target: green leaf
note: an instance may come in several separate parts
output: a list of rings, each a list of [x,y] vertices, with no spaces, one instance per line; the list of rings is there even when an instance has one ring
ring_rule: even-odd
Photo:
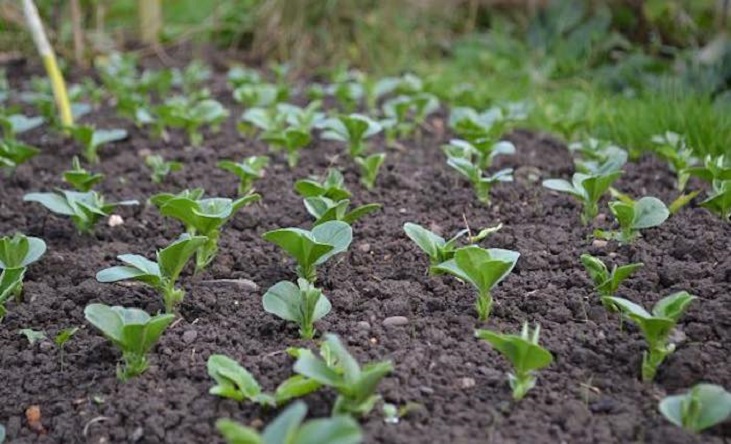
[[[311,351],[305,349],[300,351],[299,355],[294,367],[295,372],[308,378],[314,380],[323,385],[334,387],[338,387],[343,381],[342,377],[339,373],[327,366],[325,362],[315,356]]]
[[[658,226],[664,222],[670,215],[669,211],[663,202],[654,197],[643,197],[636,202],[634,206],[634,216],[631,227],[636,230]]]
[[[36,331],[30,328],[27,328],[19,330],[19,334],[21,334],[25,336],[31,346],[40,341],[47,339],[46,334],[42,331]]]
[[[552,363],[553,359],[552,354],[537,344],[531,342],[520,336],[496,333],[488,330],[477,330],[475,335],[479,338],[488,341],[491,345],[508,359],[513,365],[517,372],[522,373],[538,370],[548,366]]]
[[[157,253],[158,263],[161,275],[175,281],[181,272],[185,265],[193,255],[208,239],[204,236],[196,236],[192,237],[188,235],[183,235],[176,241]]]
[[[217,385],[210,389],[209,393],[215,395],[241,401],[245,399],[252,400],[256,400],[262,393],[261,387],[254,377],[244,368],[232,359],[224,355],[215,354],[210,356],[207,362],[207,367],[208,375],[216,381]]]
[[[241,425],[234,421],[229,419],[220,419],[216,421],[216,428],[228,444],[267,444],[254,429]]]
[[[268,232],[263,235],[264,239],[277,245],[291,255],[298,263],[301,267],[306,268],[312,266],[321,258],[328,253],[334,250],[335,246],[322,241],[318,242],[311,232],[297,228],[285,228]]]
[[[123,340],[124,321],[120,314],[115,311],[111,308],[103,304],[89,304],[84,311],[86,320],[98,329],[102,331],[105,335],[116,344],[121,344]]]
[[[549,180],[544,180],[542,184],[545,188],[556,191],[568,193],[583,199],[583,193],[575,188],[571,182],[561,179],[547,179]]]
[[[406,234],[412,241],[416,243],[419,248],[427,254],[434,264],[440,257],[440,251],[445,247],[445,239],[421,226],[416,224],[408,222],[404,224],[403,228]]]
[[[330,221],[314,227],[312,231],[312,235],[317,243],[326,244],[332,246],[333,248],[321,256],[315,261],[315,265],[321,265],[331,257],[342,252],[346,251],[352,241],[352,228],[346,223],[338,221]]]
[[[118,129],[106,130],[102,129],[100,130],[94,130],[92,138],[90,144],[95,147],[105,144],[122,140],[127,138],[128,134],[126,130],[122,129]]]
[[[710,427],[723,422],[731,416],[731,393],[727,392],[723,387],[711,384],[698,384],[685,394],[665,397],[659,404],[659,409],[664,417],[679,427],[683,427],[692,432],[698,433]]]
[[[78,327],[72,327],[61,330],[54,339],[54,343],[59,347],[63,347],[69,341],[73,335],[77,333],[79,329]]]
[[[305,377],[301,375],[293,375],[280,384],[275,391],[274,395],[275,403],[279,405],[283,404],[292,399],[304,396],[318,390],[321,386],[319,382]]]
[[[303,402],[299,401],[292,404],[279,414],[276,419],[269,424],[265,429],[262,435],[263,441],[266,444],[273,443],[289,443],[293,441],[300,426],[305,418],[307,411],[306,405]]]
[[[0,238],[0,269],[26,267],[32,263],[37,261],[46,251],[46,244],[42,239],[34,237],[30,237],[20,234],[11,237],[7,236]]]
[[[696,297],[691,295],[685,291],[679,291],[663,298],[656,303],[653,308],[653,314],[654,316],[667,318],[677,322],[689,305]]]
[[[312,420],[305,423],[298,431],[292,443],[293,444],[357,444],[361,443],[363,439],[363,435],[357,422],[348,416],[334,416],[336,417]]]
[[[480,292],[487,292],[509,274],[517,261],[519,254],[514,252],[509,252],[515,254],[508,254],[509,250],[486,250],[476,246],[469,246],[456,250],[454,259],[456,266],[462,271],[463,275],[468,277],[468,280],[476,286]]]
[[[67,216],[71,216],[75,215],[74,209],[68,204],[67,200],[61,195],[53,193],[29,193],[23,196],[23,200],[27,202],[36,202],[41,204],[51,211],[55,213]]]

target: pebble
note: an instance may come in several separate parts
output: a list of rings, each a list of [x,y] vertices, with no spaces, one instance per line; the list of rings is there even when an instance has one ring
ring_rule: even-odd
[[[356,325],[356,327],[360,330],[370,330],[371,326],[369,322],[365,321],[359,321]]]
[[[596,248],[604,248],[607,246],[608,242],[604,240],[596,239],[592,242],[592,246]]]
[[[124,221],[122,217],[116,214],[112,214],[109,218],[107,223],[109,227],[116,227],[124,224]]]
[[[363,243],[358,245],[358,250],[363,253],[367,253],[370,252],[371,248],[370,244],[368,243]]]
[[[408,318],[407,318],[403,316],[392,316],[383,320],[382,325],[385,326],[402,326],[408,324],[409,322]]]
[[[431,395],[435,393],[434,389],[430,388],[432,387],[424,386],[420,386],[419,389],[420,392],[425,395]]]
[[[259,286],[254,281],[247,279],[217,279],[213,280],[204,280],[199,283],[206,286],[211,286],[215,287],[221,285],[229,285],[237,287],[242,290],[255,291],[259,291]]]
[[[687,340],[687,336],[684,332],[684,331],[678,328],[672,330],[668,338],[669,342],[677,345],[682,343],[686,341]]]
[[[136,442],[142,439],[144,435],[144,429],[141,427],[137,427],[134,431],[130,436],[130,441],[135,442]]]
[[[468,389],[474,387],[475,387],[476,383],[475,379],[470,377],[464,377],[459,379],[459,386],[463,389]]]
[[[195,330],[188,330],[183,333],[182,338],[183,342],[187,344],[190,344],[196,340],[197,336],[197,331]]]

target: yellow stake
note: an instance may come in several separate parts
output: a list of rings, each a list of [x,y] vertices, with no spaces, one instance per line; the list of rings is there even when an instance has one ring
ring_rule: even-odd
[[[61,72],[58,67],[54,51],[49,43],[46,35],[35,4],[32,0],[24,0],[24,12],[29,29],[34,42],[43,62],[48,76],[51,83],[62,126],[67,127],[73,126],[73,117],[65,83]]]

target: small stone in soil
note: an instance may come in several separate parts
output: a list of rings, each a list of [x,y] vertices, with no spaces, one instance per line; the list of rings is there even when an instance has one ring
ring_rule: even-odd
[[[434,389],[431,388],[427,386],[420,386],[419,389],[420,392],[425,395],[431,395],[435,393]]]
[[[196,340],[197,336],[197,331],[195,330],[188,330],[183,333],[182,338],[183,342],[187,344],[190,344]]]
[[[369,322],[365,321],[359,321],[356,325],[356,327],[360,330],[370,330],[371,326]]]
[[[604,240],[596,239],[592,242],[592,246],[596,248],[604,248],[607,246],[608,242]]]
[[[107,223],[109,227],[116,227],[124,224],[124,221],[122,217],[118,215],[114,214],[112,214],[109,218]]]
[[[401,326],[405,325],[409,323],[409,321],[406,317],[402,316],[392,316],[383,320],[382,325],[385,326]]]
[[[470,377],[464,377],[459,379],[459,385],[462,389],[466,389],[470,388],[475,387],[476,383],[475,379]]]

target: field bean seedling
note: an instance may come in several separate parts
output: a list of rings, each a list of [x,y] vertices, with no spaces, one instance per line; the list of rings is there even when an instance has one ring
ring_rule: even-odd
[[[0,441],[24,443],[388,444],[571,443],[721,444],[730,440],[731,280],[731,125],[729,101],[729,2],[531,0],[442,2],[321,0],[204,0],[176,6],[161,1],[49,2],[26,0],[1,5],[0,54],[0,380]]]

